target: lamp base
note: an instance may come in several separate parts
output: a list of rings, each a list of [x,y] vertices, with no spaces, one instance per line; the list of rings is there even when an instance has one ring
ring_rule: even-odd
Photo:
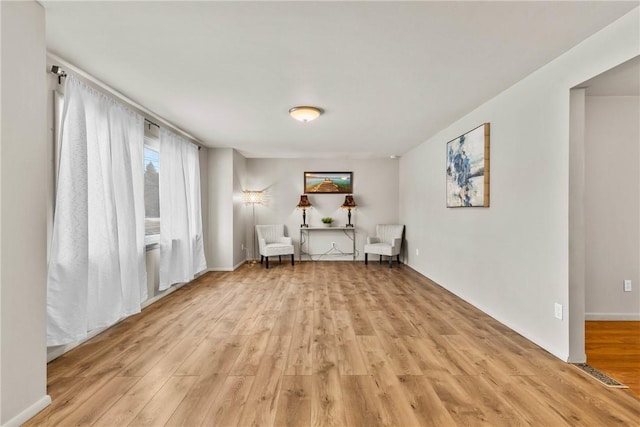
[[[348,212],[348,222],[346,226],[347,227],[353,227],[353,224],[351,224],[351,210],[349,207]]]
[[[354,227],[354,224],[346,224],[346,227]]]
[[[307,228],[310,226],[307,224],[301,224],[300,227],[303,228]]]

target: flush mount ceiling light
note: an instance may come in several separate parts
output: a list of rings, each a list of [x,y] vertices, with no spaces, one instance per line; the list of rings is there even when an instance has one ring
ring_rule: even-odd
[[[319,108],[311,106],[297,106],[290,109],[289,112],[290,116],[297,120],[305,123],[316,119],[322,114],[322,110]]]

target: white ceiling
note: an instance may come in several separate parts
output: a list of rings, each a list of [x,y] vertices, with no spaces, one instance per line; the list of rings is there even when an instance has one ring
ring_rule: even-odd
[[[236,148],[247,157],[272,157],[385,156],[405,153],[449,124],[634,8],[639,2],[326,2],[74,2],[40,1],[46,8],[48,50],[81,68],[211,146]],[[318,120],[304,125],[288,117],[287,110],[294,105],[316,105],[326,111]]]

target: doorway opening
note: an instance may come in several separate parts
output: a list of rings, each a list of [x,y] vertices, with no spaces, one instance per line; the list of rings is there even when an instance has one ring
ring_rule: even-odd
[[[570,361],[587,363],[628,386],[633,394],[640,396],[640,57],[636,57],[579,85],[571,91],[570,156],[570,304]]]

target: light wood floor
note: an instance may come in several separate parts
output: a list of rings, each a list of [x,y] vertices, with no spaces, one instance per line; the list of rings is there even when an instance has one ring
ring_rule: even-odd
[[[274,263],[271,269],[245,266],[232,273],[209,273],[48,365],[48,391],[54,402],[26,425],[160,426],[164,425],[279,426],[457,426],[633,426],[640,420],[640,400],[621,390],[607,389],[405,266],[389,269],[386,265],[343,262],[305,262],[294,265]]]
[[[628,392],[640,398],[640,321],[586,321],[585,326],[585,344],[588,364],[629,387]]]

